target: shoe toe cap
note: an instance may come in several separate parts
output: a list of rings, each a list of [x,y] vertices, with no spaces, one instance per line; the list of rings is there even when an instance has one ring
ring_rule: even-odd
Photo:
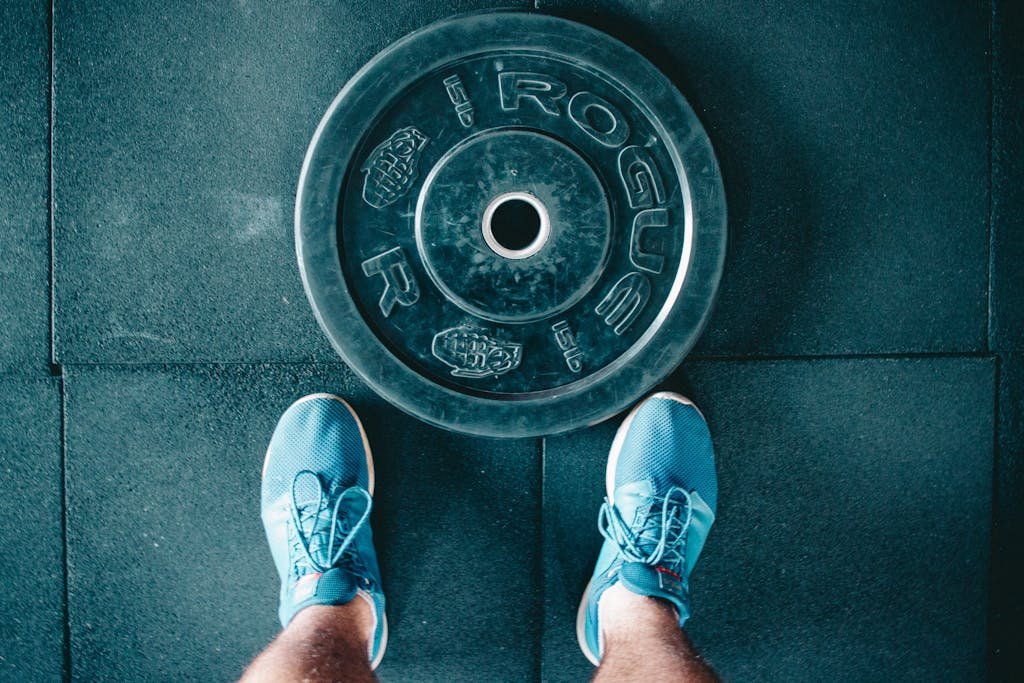
[[[276,499],[284,492],[281,487],[289,485],[298,471],[307,470],[320,474],[325,482],[342,487],[357,485],[368,487],[367,448],[362,429],[353,411],[343,400],[329,395],[316,394],[297,401],[282,415],[271,439],[264,469],[264,500]]]
[[[714,511],[717,500],[717,483],[713,446],[707,424],[702,414],[691,402],[675,394],[661,393],[648,398],[633,414],[617,463],[615,477],[618,484],[646,480],[650,480],[659,491],[673,485],[698,492]]]

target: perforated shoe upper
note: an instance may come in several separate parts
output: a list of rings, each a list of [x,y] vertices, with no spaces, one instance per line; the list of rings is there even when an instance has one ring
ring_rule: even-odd
[[[263,507],[289,493],[293,478],[298,471],[305,469],[321,474],[325,479],[341,487],[359,486],[373,493],[362,431],[355,416],[341,400],[325,395],[314,395],[300,400],[291,405],[281,417],[271,439],[263,475],[262,500]]]
[[[618,455],[614,476],[614,487],[608,494],[614,495],[614,488],[631,482],[651,481],[655,493],[666,491],[670,486],[677,486],[689,492],[697,492],[712,511],[716,512],[718,490],[713,447],[710,433],[705,419],[695,406],[666,394],[656,394],[645,401],[633,415]]]

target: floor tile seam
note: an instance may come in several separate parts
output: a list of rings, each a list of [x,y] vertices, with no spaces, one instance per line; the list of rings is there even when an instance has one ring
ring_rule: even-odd
[[[1001,533],[998,523],[1000,499],[1000,412],[1002,379],[1001,374],[1003,365],[1001,357],[996,356],[993,386],[994,393],[993,402],[992,483],[991,499],[988,586],[988,595],[985,624],[986,630],[985,640],[986,644],[986,680],[997,669],[996,664],[1001,654],[995,649],[999,643],[993,641],[993,635],[997,632],[994,617],[996,613],[996,600],[999,596],[994,589],[1000,586],[997,580],[999,576],[997,559]]]
[[[54,32],[55,0],[51,0],[48,4],[49,80],[47,109],[48,113],[48,131],[47,136],[48,154],[47,203],[48,259],[49,276],[48,287],[49,313],[48,328],[49,364],[55,366],[57,357],[56,334],[57,311],[56,302],[56,244],[54,174],[55,71],[55,43]]]
[[[83,370],[106,369],[143,370],[149,369],[228,368],[292,367],[299,368],[303,367],[342,368],[348,367],[341,359],[329,361],[269,361],[265,360],[251,361],[202,361],[180,362],[174,361],[130,362],[119,361],[85,362],[62,362],[59,367],[63,370]]]
[[[9,381],[23,383],[49,383],[61,377],[61,375],[55,375],[50,372],[43,371],[27,373],[17,372],[5,372],[0,369],[0,382],[4,382]]]
[[[67,465],[67,426],[68,422],[67,407],[67,386],[61,377],[59,381],[59,409],[60,486],[61,534],[62,556],[62,613],[63,617],[62,632],[62,679],[66,682],[71,680],[72,674],[70,597],[69,586],[68,510]]]
[[[540,478],[540,486],[539,490],[540,502],[537,513],[538,531],[536,539],[537,545],[537,559],[534,565],[535,580],[539,583],[536,598],[539,609],[539,618],[540,628],[535,632],[534,671],[537,680],[543,680],[544,672],[543,664],[544,640],[546,629],[547,613],[546,590],[547,578],[546,574],[547,568],[546,554],[547,550],[545,522],[547,469],[547,437],[542,436],[538,441],[540,460],[539,474]]]
[[[996,354],[991,351],[972,350],[968,351],[933,352],[897,352],[818,354],[694,354],[686,357],[685,361],[740,362],[836,361],[879,360],[912,360],[967,359],[971,358],[984,359],[994,358]]]
[[[993,193],[994,185],[993,165],[994,161],[994,138],[996,46],[996,0],[990,0],[988,47],[987,112],[987,177],[986,181],[987,204],[986,227],[988,267],[987,271],[986,294],[986,332],[985,336],[986,350],[990,351],[996,346],[995,337],[993,303],[994,305],[993,287],[995,283],[995,206]]]

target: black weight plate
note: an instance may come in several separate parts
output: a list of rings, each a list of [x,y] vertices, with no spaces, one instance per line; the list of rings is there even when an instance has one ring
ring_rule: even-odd
[[[320,123],[305,159],[296,200],[296,244],[303,280],[317,318],[343,359],[380,394],[423,420],[461,431],[492,436],[524,436],[554,433],[597,422],[625,408],[675,368],[693,346],[708,317],[722,271],[726,233],[724,190],[711,145],[691,108],[671,83],[639,54],[601,32],[567,20],[533,13],[489,12],[454,17],[413,33],[384,50],[347,83]]]

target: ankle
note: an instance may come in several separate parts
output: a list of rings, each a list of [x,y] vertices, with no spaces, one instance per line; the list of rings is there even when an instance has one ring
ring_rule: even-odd
[[[681,634],[676,611],[670,604],[665,601],[631,592],[620,582],[604,591],[598,604],[600,628],[605,641],[628,640],[656,638]]]
[[[324,633],[344,647],[368,653],[374,636],[375,624],[375,613],[368,601],[357,594],[350,602],[339,605],[311,605],[299,611],[289,625],[289,630],[293,629],[308,633],[312,631]]]

